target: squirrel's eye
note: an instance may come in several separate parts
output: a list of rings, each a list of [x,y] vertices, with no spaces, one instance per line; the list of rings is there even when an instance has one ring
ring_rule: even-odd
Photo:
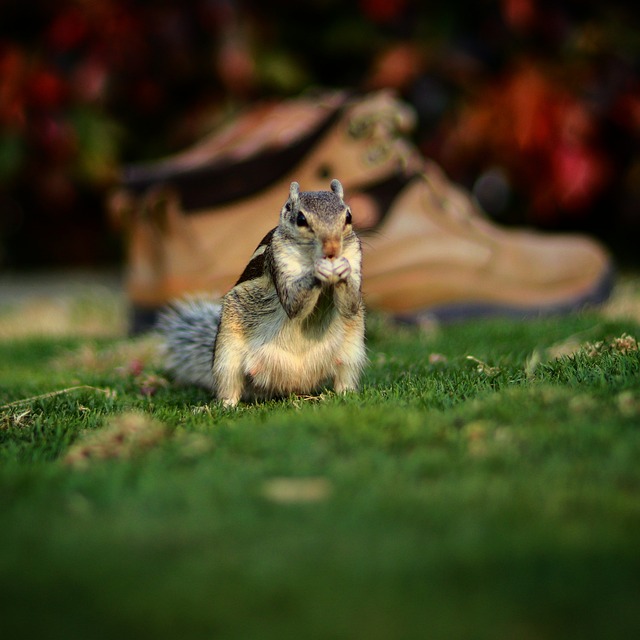
[[[299,212],[297,215],[296,222],[297,226],[301,227],[305,226],[309,226],[306,218],[302,212]]]
[[[352,214],[350,210],[348,209],[347,208],[345,224],[346,223],[348,225],[352,224]]]

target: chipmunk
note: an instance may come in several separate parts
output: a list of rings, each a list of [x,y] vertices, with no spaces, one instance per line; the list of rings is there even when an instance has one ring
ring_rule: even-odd
[[[291,182],[289,197],[281,210],[279,224],[261,241],[234,287],[223,297],[221,304],[195,300],[180,302],[162,315],[158,328],[165,338],[166,365],[177,381],[206,387],[226,405],[235,406],[240,400],[249,401],[315,392],[330,380],[336,392],[356,390],[366,359],[364,340],[364,308],[361,292],[361,246],[352,226],[352,213],[345,203],[342,185],[335,178],[330,184],[331,191],[300,192],[298,182]]]

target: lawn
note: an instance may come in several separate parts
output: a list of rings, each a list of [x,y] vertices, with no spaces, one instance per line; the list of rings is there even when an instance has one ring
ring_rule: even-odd
[[[115,333],[61,331],[55,336],[8,330],[0,342],[0,624],[5,638],[194,638],[271,639],[632,638],[640,635],[640,351],[639,288],[636,281],[606,310],[523,323],[493,320],[440,327],[399,328],[372,314],[368,324],[369,363],[360,393],[340,397],[331,393],[227,409],[210,402],[206,392],[174,386],[164,378],[151,339],[128,340]],[[20,325],[6,308],[0,315],[0,328]]]

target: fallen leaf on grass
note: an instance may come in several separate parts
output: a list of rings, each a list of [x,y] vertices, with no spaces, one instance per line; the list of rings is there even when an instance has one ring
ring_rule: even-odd
[[[326,478],[318,477],[311,477],[307,478],[272,478],[264,483],[262,489],[262,494],[269,500],[278,503],[287,504],[317,502],[325,500],[329,497],[331,490],[331,486],[329,482]]]
[[[624,332],[621,336],[606,341],[602,340],[593,342],[589,341],[585,342],[580,342],[576,336],[572,336],[563,341],[549,347],[546,352],[549,359],[556,360],[565,356],[572,356],[582,352],[592,359],[605,353],[618,353],[624,355],[638,351],[638,342],[636,338]]]
[[[167,387],[169,384],[168,380],[160,376],[153,374],[146,374],[137,377],[135,380],[139,388],[139,392],[141,395],[149,397],[155,395],[159,389]]]
[[[625,355],[638,350],[638,342],[634,337],[624,332],[620,337],[614,338],[608,342],[604,341],[588,342],[582,348],[589,357],[596,357],[605,353],[617,353]]]
[[[99,460],[128,458],[146,451],[160,443],[167,435],[167,430],[165,426],[143,414],[135,413],[128,413],[113,418],[102,428],[87,434],[71,447],[63,459],[63,463],[76,468],[86,468],[91,463]]]
[[[466,441],[467,450],[472,457],[480,458],[484,458],[491,454],[503,455],[514,451],[517,445],[512,429],[504,426],[496,426],[492,421],[480,419],[474,420],[464,425],[461,430],[462,435]]]
[[[177,438],[178,450],[182,457],[189,460],[197,459],[210,452],[215,448],[212,439],[202,434],[192,433],[188,434],[183,434]]]
[[[612,349],[618,352],[623,354],[627,354],[633,352],[638,351],[638,342],[636,338],[628,334],[624,333],[618,338],[614,338],[610,345]]]
[[[568,406],[570,411],[576,413],[588,413],[596,409],[597,405],[597,401],[592,397],[586,394],[579,394],[569,399]]]
[[[616,397],[616,404],[621,414],[626,417],[631,417],[640,414],[640,395],[630,390],[619,393]]]

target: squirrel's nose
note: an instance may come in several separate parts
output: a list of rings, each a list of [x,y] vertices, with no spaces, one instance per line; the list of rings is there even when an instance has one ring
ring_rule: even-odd
[[[331,239],[333,240],[325,240],[322,245],[323,253],[324,257],[331,260],[335,259],[340,253],[341,249],[339,240]]]

